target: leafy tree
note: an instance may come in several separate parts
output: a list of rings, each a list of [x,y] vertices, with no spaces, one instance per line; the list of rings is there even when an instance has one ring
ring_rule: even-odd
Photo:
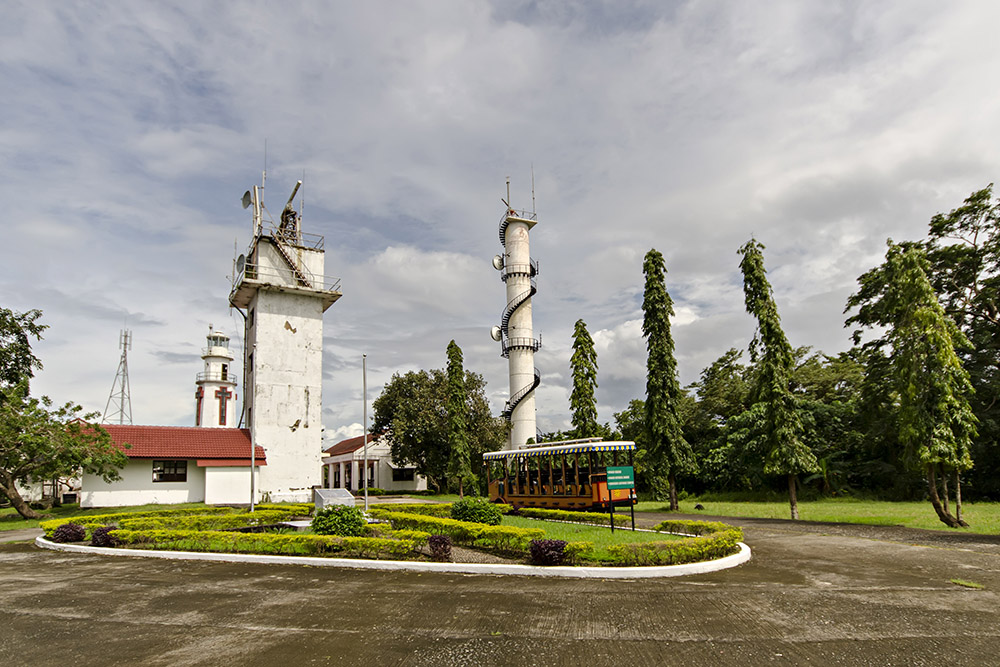
[[[30,339],[40,340],[42,332],[48,327],[37,322],[42,315],[41,311],[36,309],[21,313],[0,307],[0,387],[11,387],[26,379],[34,378],[34,370],[42,370],[42,363],[32,352]]]
[[[465,388],[465,377],[462,351],[453,339],[447,347],[447,369],[448,385],[447,406],[449,457],[449,477],[458,483],[459,496],[464,499],[464,482],[472,477],[469,443],[465,420],[467,400]]]
[[[597,357],[593,341],[583,320],[579,319],[575,324],[573,336],[573,352],[570,362],[573,379],[573,388],[570,399],[575,438],[589,438],[598,436],[597,410],[595,395],[597,384]]]
[[[885,263],[860,277],[861,290],[849,299],[848,308],[860,308],[847,322],[872,327],[889,327],[884,335],[864,344],[872,359],[872,373],[879,377],[884,409],[894,414],[903,461],[911,468],[922,471],[926,478],[929,498],[940,520],[951,527],[966,525],[960,516],[961,496],[959,473],[972,467],[970,447],[976,435],[976,418],[968,401],[973,390],[969,377],[955,351],[955,347],[968,347],[970,343],[945,312],[927,276],[930,266],[924,251],[914,244],[896,245],[890,241]],[[956,473],[956,504],[958,516],[953,516],[947,507],[948,495],[945,474]],[[938,473],[943,481],[943,502],[938,490]]]
[[[444,370],[435,369],[394,374],[373,404],[372,433],[385,433],[389,441],[392,459],[399,463],[405,462],[414,466],[418,473],[426,476],[431,487],[439,491],[446,487],[449,460],[448,377]],[[504,420],[492,417],[485,391],[486,382],[481,375],[465,370],[466,405],[465,422],[473,480],[481,479],[482,453],[501,448],[507,435]]]
[[[938,214],[931,219],[927,238],[924,244],[930,264],[928,277],[946,311],[972,344],[957,350],[975,391],[970,398],[970,404],[979,421],[978,436],[972,445],[976,465],[970,476],[978,493],[1000,499],[1000,397],[1000,199],[994,200],[991,185],[971,194],[962,205],[946,214]]]
[[[38,399],[30,397],[29,382],[34,370],[41,368],[41,361],[31,352],[30,338],[40,339],[41,333],[47,327],[38,323],[42,312],[34,310],[19,314],[6,309],[0,309],[0,491],[23,518],[36,519],[43,516],[32,509],[21,496],[17,485],[75,475],[84,472],[102,476],[108,482],[119,478],[118,470],[127,462],[126,456],[114,446],[108,433],[98,425],[87,422],[96,418],[98,413],[84,414],[80,406],[70,403],[54,408],[51,400],[44,396]]]
[[[764,474],[783,475],[787,477],[791,519],[798,519],[796,486],[798,473],[815,472],[818,468],[815,456],[802,441],[802,424],[790,386],[794,360],[793,351],[782,329],[771,287],[766,277],[762,252],[764,246],[752,238],[738,251],[742,258],[740,267],[743,274],[746,311],[757,319],[758,326],[750,346],[751,359],[756,363],[756,382],[751,393],[753,405],[746,415],[744,426],[751,440],[764,454]]]
[[[676,473],[694,472],[697,468],[692,449],[683,436],[678,410],[682,395],[678,381],[673,339],[670,328],[670,317],[674,314],[672,301],[665,287],[665,268],[663,256],[652,248],[645,256],[643,267],[645,284],[642,308],[644,313],[643,332],[647,342],[647,373],[645,426],[647,430],[647,443],[651,466],[656,472],[653,479],[665,475],[668,481],[670,510],[678,510],[676,483]]]

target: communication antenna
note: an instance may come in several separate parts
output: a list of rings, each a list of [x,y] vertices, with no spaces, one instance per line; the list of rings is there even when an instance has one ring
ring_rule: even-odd
[[[132,424],[132,419],[127,359],[127,352],[132,346],[132,332],[124,328],[120,333],[120,347],[122,351],[120,362],[104,413],[102,423],[108,424],[117,422],[119,424]]]
[[[534,215],[536,214],[535,203],[535,189],[534,180],[533,163],[531,163],[531,181],[532,203],[532,214]]]

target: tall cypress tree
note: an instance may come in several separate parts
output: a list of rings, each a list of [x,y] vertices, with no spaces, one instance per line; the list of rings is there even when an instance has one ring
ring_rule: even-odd
[[[691,447],[683,436],[678,410],[682,394],[677,377],[677,370],[669,319],[674,313],[671,297],[665,287],[665,266],[663,256],[652,248],[645,256],[643,266],[645,284],[642,308],[644,313],[643,332],[647,342],[647,377],[645,413],[648,452],[655,475],[666,476],[668,482],[670,509],[677,510],[676,474],[696,471],[696,464]]]
[[[960,473],[973,467],[969,448],[977,433],[976,422],[969,400],[973,392],[969,376],[955,351],[956,347],[970,347],[970,343],[945,312],[928,278],[930,265],[924,252],[913,244],[895,245],[890,241],[885,264],[859,278],[861,291],[849,299],[848,308],[860,306],[860,311],[847,322],[889,327],[885,335],[866,344],[868,352],[884,362],[885,371],[881,390],[887,394],[886,404],[894,409],[903,461],[911,468],[922,472],[926,477],[929,499],[940,520],[951,527],[968,525],[961,519]],[[937,490],[939,472],[944,484],[948,473],[955,473],[957,517],[951,514],[947,505],[947,486],[943,502]]]
[[[579,319],[575,324],[573,336],[573,352],[570,362],[573,379],[573,388],[570,399],[574,432],[575,438],[586,438],[598,436],[597,412],[595,394],[597,383],[597,357],[592,339],[583,320]]]
[[[449,476],[458,483],[460,497],[464,497],[464,481],[472,476],[470,447],[466,427],[467,398],[466,393],[462,351],[453,339],[447,347],[447,375],[448,379],[447,396],[449,455],[448,464]]]
[[[815,455],[801,440],[803,428],[790,384],[794,361],[793,351],[782,329],[771,286],[767,280],[762,253],[764,246],[752,238],[737,253],[743,256],[739,266],[743,274],[746,311],[757,318],[758,326],[750,346],[751,359],[757,364],[757,382],[752,392],[751,423],[751,437],[758,442],[764,452],[764,473],[770,475],[786,475],[792,520],[798,519],[796,486],[798,473],[818,471]]]

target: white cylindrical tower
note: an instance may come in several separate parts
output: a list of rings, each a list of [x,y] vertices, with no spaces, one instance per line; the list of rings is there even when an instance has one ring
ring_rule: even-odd
[[[235,421],[236,387],[236,376],[231,369],[233,357],[229,349],[229,337],[217,331],[210,324],[207,339],[207,347],[203,349],[204,371],[198,374],[196,381],[196,426],[211,427],[238,427]]]
[[[534,213],[507,209],[500,224],[500,240],[504,248],[504,255],[494,258],[494,267],[501,271],[501,279],[505,282],[507,303],[502,315],[500,326],[494,328],[493,337],[502,344],[502,356],[508,358],[510,395],[503,413],[511,425],[508,449],[522,448],[528,440],[536,438],[536,423],[534,391],[540,382],[540,375],[533,362],[534,352],[541,347],[541,337],[535,338],[533,331],[531,298],[536,293],[535,278],[539,266],[530,259],[529,232],[537,223]]]

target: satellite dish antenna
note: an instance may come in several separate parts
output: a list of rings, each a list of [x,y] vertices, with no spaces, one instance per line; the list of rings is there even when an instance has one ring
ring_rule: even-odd
[[[246,259],[244,255],[240,254],[237,259],[236,264],[236,274],[242,274],[244,270],[245,266]]]
[[[501,341],[502,335],[502,331],[500,326],[493,326],[491,330],[491,337],[497,342]]]
[[[249,190],[244,193],[242,200],[242,208],[247,209],[252,203],[252,196]]]
[[[492,263],[494,268],[499,271],[503,269],[504,265],[504,258],[498,254],[493,258]]]

